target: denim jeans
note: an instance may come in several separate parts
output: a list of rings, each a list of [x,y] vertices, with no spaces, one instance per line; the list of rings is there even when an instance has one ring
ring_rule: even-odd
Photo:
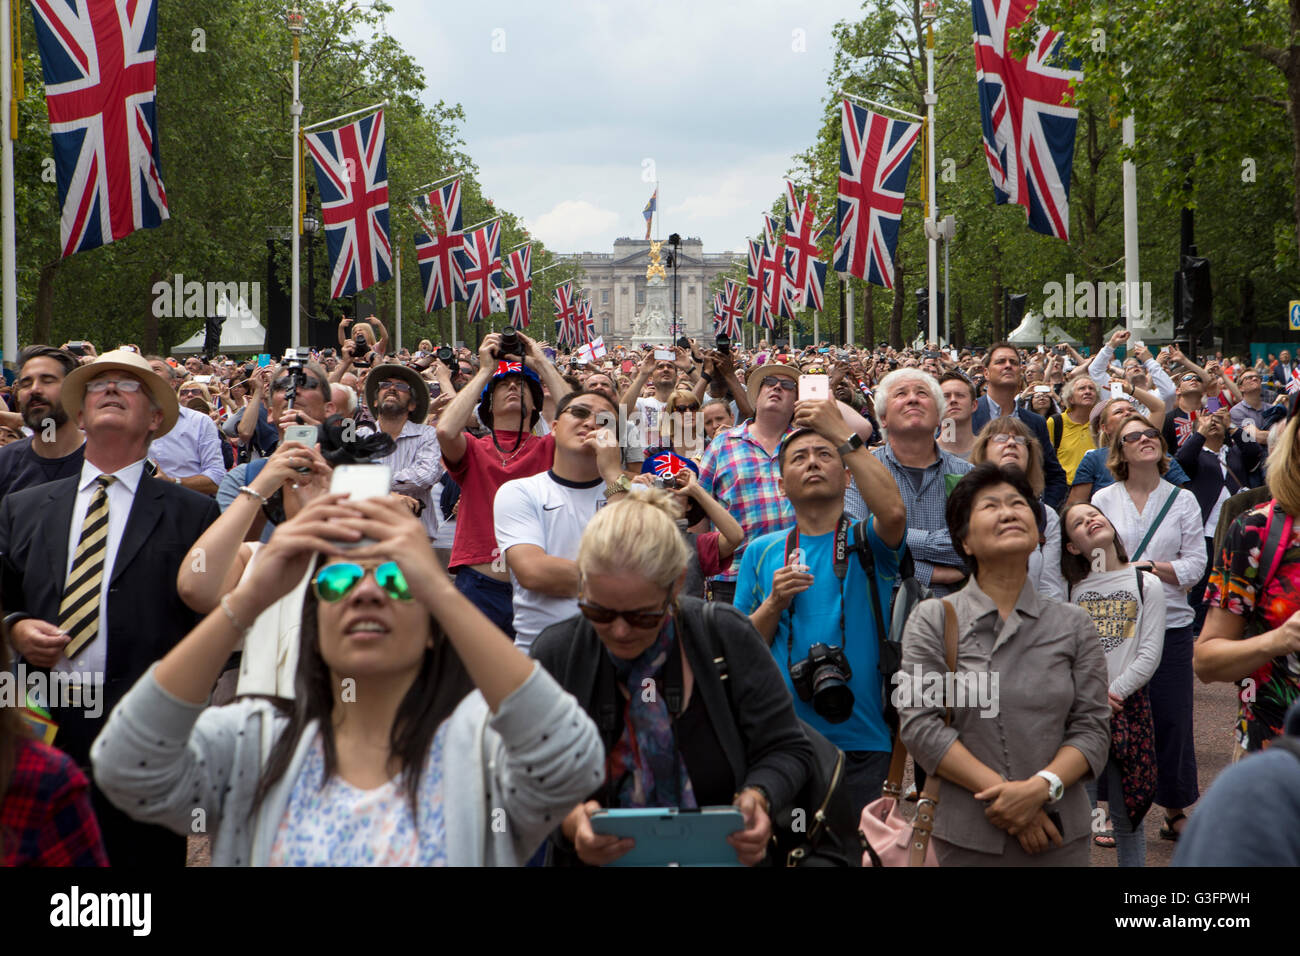
[[[1145,867],[1145,832],[1140,824],[1135,828],[1129,819],[1123,797],[1121,769],[1112,754],[1108,759],[1104,770],[1112,828],[1118,854],[1118,866],[1123,867]],[[1092,780],[1085,784],[1093,810],[1097,808],[1098,781]]]

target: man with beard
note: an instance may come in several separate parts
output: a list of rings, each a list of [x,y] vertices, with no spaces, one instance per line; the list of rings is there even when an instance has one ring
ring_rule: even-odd
[[[383,364],[375,367],[366,378],[365,389],[366,403],[381,430],[394,439],[395,447],[391,454],[375,461],[392,467],[391,491],[402,495],[422,521],[430,539],[437,533],[437,513],[430,494],[445,472],[435,428],[424,424],[429,409],[430,397],[428,385],[415,370],[396,364]]]
[[[62,383],[65,376],[79,365],[72,353],[45,345],[32,345],[23,350],[19,357],[19,374],[15,384],[19,412],[26,426],[35,433],[30,440],[25,439],[0,447],[0,500],[10,492],[79,474],[82,466],[84,437],[77,425],[66,413],[61,402]]]
[[[645,448],[653,446],[659,433],[659,419],[676,385],[679,371],[675,360],[656,358],[653,350],[646,352],[636,377],[621,398],[621,406],[630,427],[627,442],[627,463],[639,467],[644,458]],[[653,395],[641,394],[649,383],[654,389]]]

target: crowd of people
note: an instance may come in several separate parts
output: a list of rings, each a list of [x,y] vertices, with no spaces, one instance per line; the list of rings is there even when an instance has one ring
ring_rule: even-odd
[[[574,354],[512,330],[484,335],[477,349],[396,344],[377,318],[339,323],[339,347],[258,357],[144,355],[136,345],[36,344],[23,349],[0,408],[0,677],[17,689],[0,709],[0,863],[183,866],[187,837],[205,833],[216,865],[610,865],[636,849],[607,811],[734,806],[730,863],[788,865],[816,858],[871,862],[856,824],[909,753],[919,810],[940,865],[1087,865],[1094,846],[1116,849],[1119,866],[1145,865],[1144,817],[1154,805],[1178,861],[1199,865],[1300,863],[1294,798],[1264,827],[1239,802],[1199,793],[1194,735],[1193,682],[1235,683],[1241,704],[1224,792],[1295,774],[1289,739],[1300,730],[1300,448],[1290,352],[1254,362],[1218,355],[1198,365],[1174,345],[1154,353],[1119,330],[1093,357],[1063,346],[907,349],[681,341]],[[788,850],[800,813],[822,829]],[[937,813],[926,795],[943,782]]]

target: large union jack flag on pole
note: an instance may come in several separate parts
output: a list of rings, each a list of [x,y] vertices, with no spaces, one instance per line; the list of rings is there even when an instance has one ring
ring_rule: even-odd
[[[314,165],[332,270],[331,297],[337,298],[358,293],[374,284],[391,278],[392,256],[389,227],[389,213],[384,114],[380,111],[336,130],[306,134],[306,143]]]
[[[771,318],[769,328],[774,327],[777,318],[794,319],[793,298],[794,289],[787,279],[785,268],[785,237],[777,238],[775,220],[769,215],[765,215],[764,240],[761,267],[764,280],[764,294],[762,308]]]
[[[746,285],[749,292],[744,319],[752,324],[772,328],[773,324],[771,316],[763,307],[765,288],[765,283],[763,243],[758,241],[749,241],[748,271]]]
[[[574,294],[571,281],[567,281],[555,287],[553,294],[553,301],[556,317],[557,342],[561,344],[574,345],[578,344],[577,335],[578,313],[574,301]]]
[[[817,197],[808,191],[802,203],[798,199],[794,184],[786,181],[788,209],[785,242],[785,268],[792,299],[805,307],[820,311],[824,310],[824,290],[827,266],[820,258],[821,251],[817,243],[833,219],[830,215],[819,225],[816,221]]]
[[[151,0],[128,3],[99,0],[33,0],[32,6],[43,71],[61,214],[61,252],[64,257],[120,239],[138,229],[155,227],[169,217],[167,196],[161,179],[156,114],[156,4]]]
[[[509,255],[509,274],[510,284],[506,291],[506,298],[510,323],[515,329],[526,329],[531,322],[531,299],[533,282],[531,278],[531,243],[511,251]]]
[[[595,329],[594,306],[591,297],[587,294],[582,300],[577,309],[577,341],[582,344],[593,342]]]
[[[834,267],[837,272],[851,274],[891,290],[894,283],[894,256],[904,203],[904,197],[912,153],[920,134],[921,124],[892,119],[855,105],[846,99],[842,103],[842,130],[838,195],[838,236],[834,251]]]
[[[448,185],[436,188],[426,196],[420,196],[415,204],[407,205],[426,232],[416,234],[417,258],[424,287],[426,312],[446,308],[453,301],[468,301],[464,279],[456,252],[463,244],[461,198],[461,185],[459,178]]]
[[[1026,207],[1030,229],[1069,241],[1068,201],[1078,111],[1072,104],[1071,79],[1082,79],[1082,72],[1069,69],[1059,53],[1061,35],[1039,26],[1031,53],[1022,60],[1009,55],[1009,32],[1021,24],[1038,0],[972,0],[976,69],[985,152],[997,204],[1016,203]]]
[[[500,251],[500,220],[496,219],[466,235],[464,245],[456,252],[464,278],[467,294],[467,314],[470,321],[485,319],[492,313],[505,311],[505,300],[502,291],[502,261]]]
[[[742,303],[744,289],[738,282],[726,278],[724,292],[719,294],[718,316],[715,322],[715,334],[724,333],[730,338],[738,340],[741,336],[741,327],[740,322],[745,313],[745,307]]]

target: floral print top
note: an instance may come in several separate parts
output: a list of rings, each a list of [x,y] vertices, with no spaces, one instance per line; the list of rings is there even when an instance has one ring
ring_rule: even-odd
[[[1222,552],[1216,556],[1205,596],[1206,606],[1225,609],[1246,619],[1246,636],[1254,636],[1280,626],[1300,608],[1300,521],[1296,521],[1275,574],[1262,596],[1258,593],[1260,578],[1267,572],[1269,561],[1260,567],[1270,506],[1269,502],[1245,512],[1225,534]],[[1294,653],[1276,658],[1260,667],[1240,684],[1237,741],[1244,750],[1261,750],[1267,740],[1282,734],[1286,711],[1300,694],[1300,656]],[[1273,520],[1284,521],[1286,516],[1279,508]]]
[[[437,730],[418,790],[419,827],[414,822],[400,775],[375,789],[364,790],[354,787],[336,775],[325,781],[323,744],[317,735],[292,789],[286,814],[280,825],[269,857],[270,866],[445,866],[447,862],[443,800],[443,759],[447,722]]]

